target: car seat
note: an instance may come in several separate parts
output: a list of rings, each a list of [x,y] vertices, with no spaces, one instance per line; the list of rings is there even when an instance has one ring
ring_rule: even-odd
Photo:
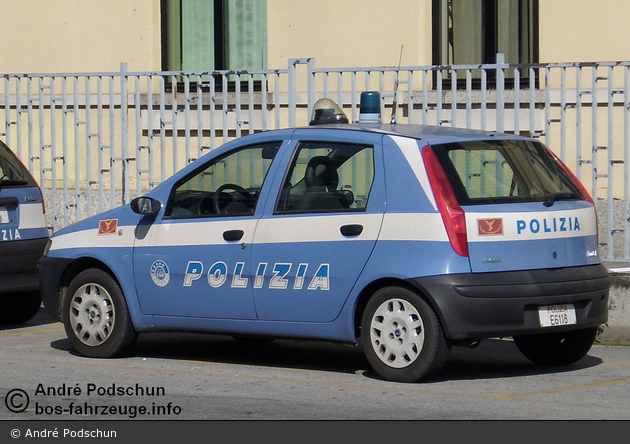
[[[337,191],[339,180],[339,176],[334,161],[328,157],[324,156],[315,156],[309,160],[305,172],[304,180],[306,187],[306,192],[300,199],[297,205],[294,209],[299,210],[334,210],[347,208],[342,197]]]

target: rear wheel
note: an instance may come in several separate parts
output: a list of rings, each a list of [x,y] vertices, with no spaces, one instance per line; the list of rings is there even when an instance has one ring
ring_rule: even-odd
[[[107,273],[99,269],[89,269],[82,272],[75,277],[62,297],[62,320],[68,337],[77,351],[85,356],[97,358],[106,358],[118,356],[127,351],[134,343],[137,335],[133,327],[123,294],[117,282]]]
[[[36,315],[41,305],[41,295],[39,291],[32,291],[28,292],[17,292],[0,296],[0,324],[21,324],[30,320]]]
[[[448,359],[449,347],[437,316],[430,306],[417,294],[405,288],[392,286],[379,289],[367,303],[361,325],[361,341],[364,352],[372,368],[382,377],[388,380],[400,382],[414,382],[427,379],[439,373]]]
[[[516,336],[513,338],[516,345],[523,355],[536,364],[545,365],[560,366],[572,364],[586,355],[591,348],[596,338],[597,332],[597,327],[593,328],[563,332],[535,335]]]

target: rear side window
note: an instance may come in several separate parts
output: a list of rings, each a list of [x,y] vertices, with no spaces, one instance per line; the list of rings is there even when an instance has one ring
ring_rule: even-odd
[[[542,144],[534,141],[500,140],[496,141],[476,141],[432,146],[434,151],[451,185],[460,205],[469,205],[495,203],[544,202],[561,199],[584,199],[579,189]]]
[[[4,187],[17,186],[37,186],[35,180],[26,168],[10,149],[2,142],[0,140],[0,186]]]
[[[372,146],[358,144],[318,141],[303,141],[298,144],[296,153],[286,176],[284,185],[276,206],[276,213],[332,212],[343,211],[365,211],[374,176],[374,150]]]

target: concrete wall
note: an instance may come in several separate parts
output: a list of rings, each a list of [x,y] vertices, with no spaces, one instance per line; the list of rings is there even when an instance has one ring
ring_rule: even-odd
[[[159,0],[1,0],[0,5],[0,17],[2,21],[2,37],[0,41],[0,73],[30,73],[119,71],[121,62],[126,62],[130,71],[160,70],[160,17]]]
[[[431,0],[396,0],[392,1],[376,0],[345,1],[331,0],[305,1],[283,0],[267,0],[268,10],[268,60],[270,68],[286,66],[289,58],[315,57],[318,67],[398,66],[402,47],[402,65],[431,66],[432,48],[431,11]]]
[[[611,288],[609,302],[609,321],[601,336],[603,340],[619,341],[630,344],[630,268],[627,264],[611,263],[607,263],[611,278]]]
[[[121,63],[126,62],[130,71],[156,71],[161,69],[160,0],[1,0],[0,11],[3,25],[0,43],[0,73],[37,73],[118,71]],[[398,65],[402,46],[404,47],[402,63],[406,65],[431,65],[431,0],[357,0],[349,1],[321,0],[314,2],[287,0],[268,0],[268,68],[285,68],[289,58],[316,58],[320,66],[332,67]]]
[[[626,0],[539,0],[539,19],[540,63],[561,62],[618,61],[630,59],[630,28],[627,23],[630,12],[630,3]]]

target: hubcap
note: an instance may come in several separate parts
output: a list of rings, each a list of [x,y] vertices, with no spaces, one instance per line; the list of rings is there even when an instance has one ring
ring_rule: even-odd
[[[381,304],[373,315],[370,327],[370,338],[373,349],[378,357],[387,365],[394,368],[403,368],[412,364],[419,356],[423,347],[425,336],[423,322],[417,309],[407,301],[402,299],[392,299]]]
[[[110,295],[103,287],[95,284],[86,284],[78,289],[72,298],[69,312],[70,324],[75,335],[82,343],[88,346],[97,346],[103,343],[111,334],[113,330],[115,318],[115,310]]]

